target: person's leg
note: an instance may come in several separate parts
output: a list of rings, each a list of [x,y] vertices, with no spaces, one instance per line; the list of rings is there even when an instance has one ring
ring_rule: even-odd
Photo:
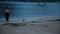
[[[6,15],[6,22],[10,21],[9,20],[9,13],[6,13],[5,17]]]

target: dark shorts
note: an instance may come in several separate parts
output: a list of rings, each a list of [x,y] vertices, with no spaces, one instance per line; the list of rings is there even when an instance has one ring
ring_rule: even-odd
[[[7,21],[9,21],[9,13],[5,13],[6,22]]]

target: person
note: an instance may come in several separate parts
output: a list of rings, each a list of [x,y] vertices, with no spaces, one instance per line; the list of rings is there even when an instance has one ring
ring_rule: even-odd
[[[10,12],[7,6],[4,11],[6,20],[6,22],[9,22],[9,16]]]

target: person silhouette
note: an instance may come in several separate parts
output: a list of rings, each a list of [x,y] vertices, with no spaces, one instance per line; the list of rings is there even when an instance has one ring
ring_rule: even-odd
[[[8,7],[7,6],[4,10],[6,21],[7,22],[9,22],[9,16],[10,12]]]

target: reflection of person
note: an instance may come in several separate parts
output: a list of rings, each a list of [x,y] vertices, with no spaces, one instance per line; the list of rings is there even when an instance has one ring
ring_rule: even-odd
[[[10,12],[7,6],[4,11],[6,20],[6,22],[9,22],[9,14]]]

